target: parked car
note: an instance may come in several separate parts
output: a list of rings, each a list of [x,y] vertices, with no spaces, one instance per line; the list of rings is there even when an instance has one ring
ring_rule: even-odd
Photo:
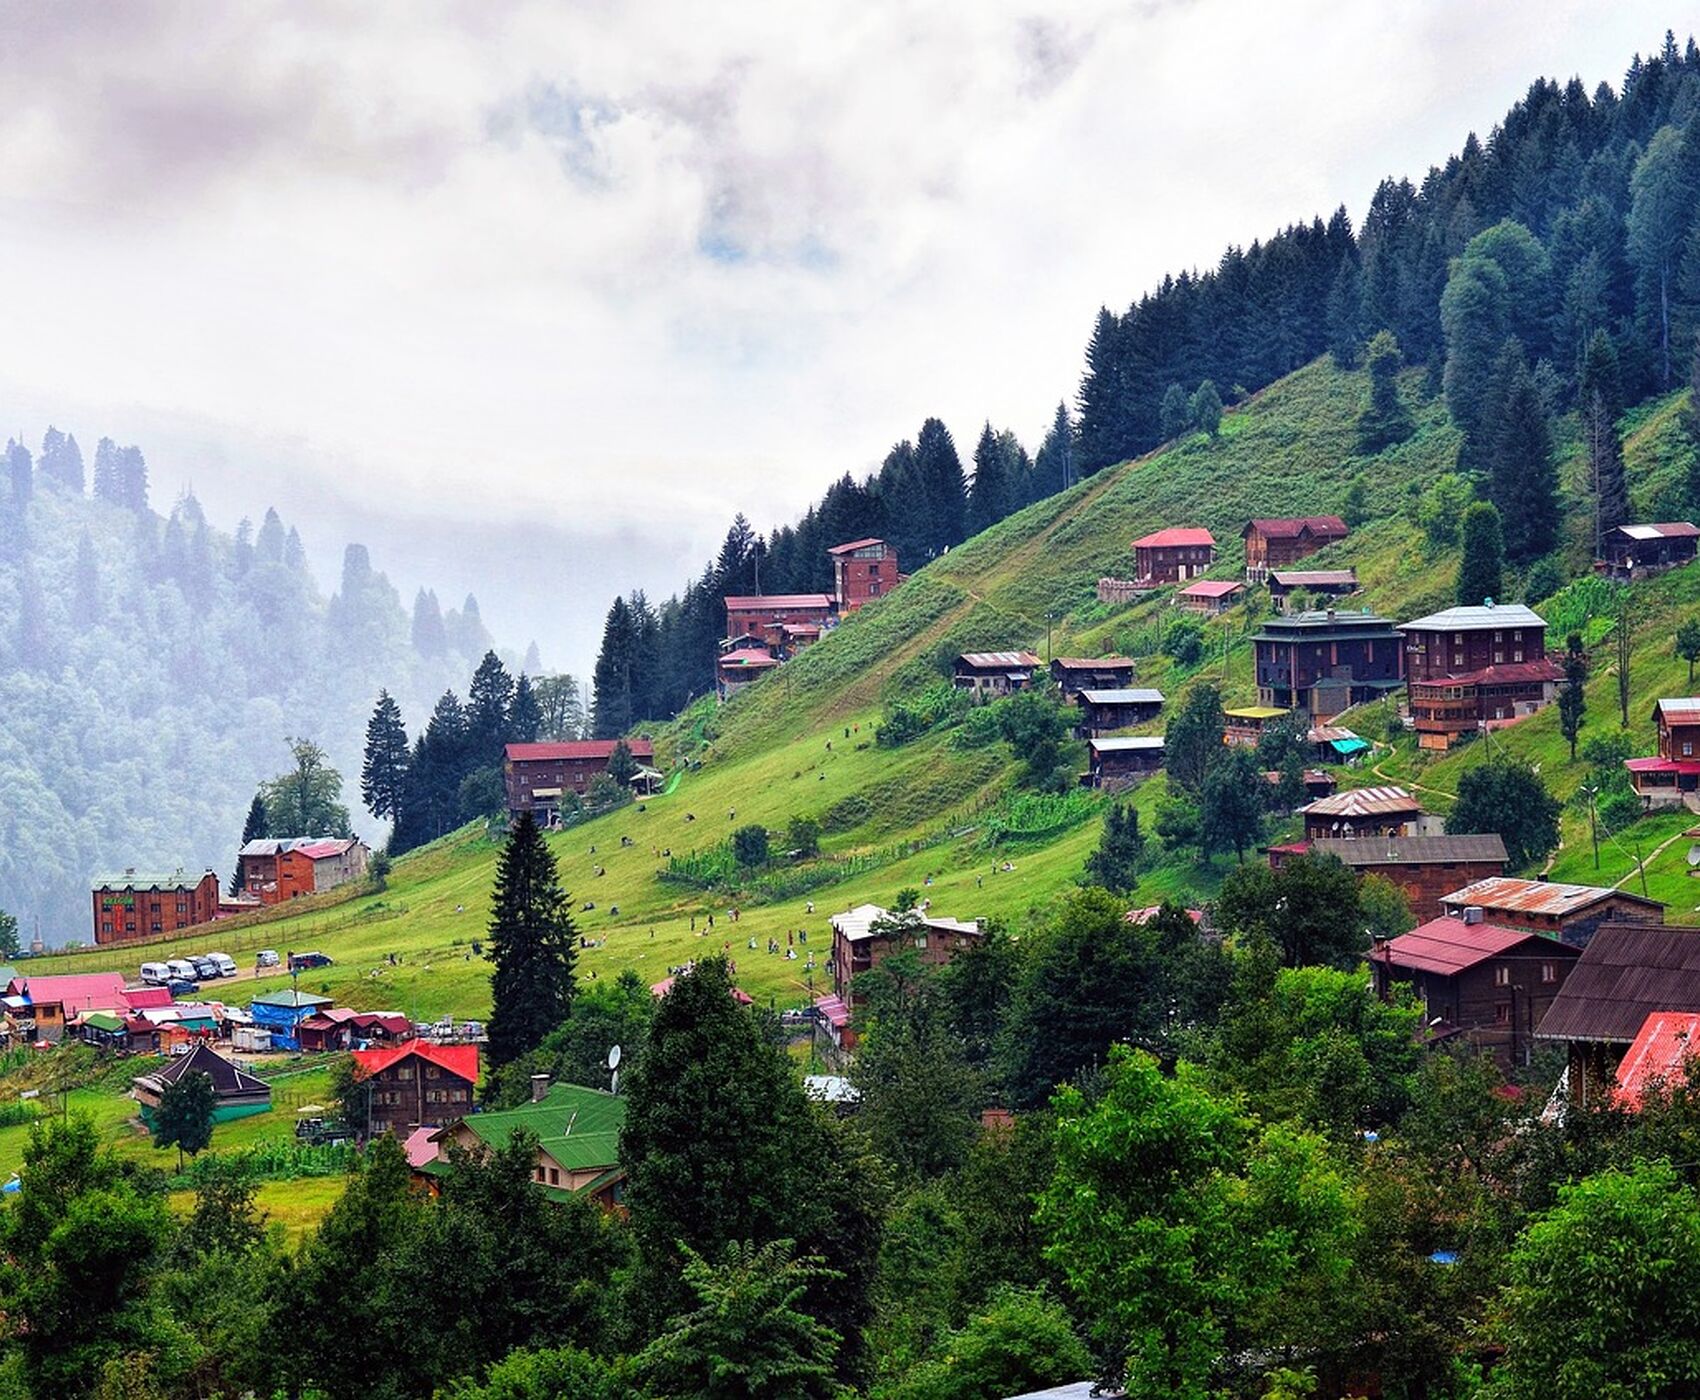
[[[166,964],[172,979],[190,982],[197,980],[199,974],[194,964],[185,959],[169,959]]]
[[[171,972],[167,964],[162,962],[146,962],[140,966],[140,979],[143,984],[149,986],[166,986],[171,979]]]
[[[238,967],[235,961],[230,955],[220,952],[212,952],[207,955],[208,959],[216,965],[220,976],[227,977],[235,977],[238,972]]]
[[[200,990],[198,983],[191,979],[173,978],[166,984],[174,999],[197,995]]]
[[[256,953],[255,968],[266,968],[279,966],[280,962],[279,954],[276,950],[266,949]]]
[[[289,955],[288,971],[298,972],[332,965],[334,960],[321,952],[311,951],[300,953],[293,953]]]
[[[216,980],[222,975],[218,966],[211,958],[204,955],[190,955],[187,959],[195,969],[197,979],[202,981]]]

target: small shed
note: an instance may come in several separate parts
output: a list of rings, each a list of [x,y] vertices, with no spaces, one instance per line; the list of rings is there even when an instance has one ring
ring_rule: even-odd
[[[1220,614],[1235,605],[1244,593],[1244,585],[1238,581],[1224,580],[1201,580],[1177,591],[1173,599],[1174,606],[1187,610],[1208,615]]]
[[[1429,821],[1416,799],[1403,787],[1384,785],[1347,790],[1311,803],[1304,808],[1305,836],[1309,839],[1336,837],[1345,839],[1426,834],[1425,825],[1438,825]]]
[[[1147,688],[1085,689],[1077,693],[1076,700],[1080,715],[1076,733],[1083,738],[1094,737],[1155,719],[1162,709],[1164,698],[1160,691]]]
[[[1084,786],[1113,789],[1125,786],[1160,769],[1164,764],[1165,745],[1162,736],[1095,738],[1088,740],[1089,771],[1081,778]]]
[[[1290,711],[1284,708],[1269,706],[1246,706],[1224,710],[1224,741],[1231,745],[1256,746],[1265,728],[1288,715]]]
[[[1619,526],[1607,532],[1602,543],[1602,557],[1595,562],[1596,571],[1608,577],[1621,580],[1633,580],[1647,577],[1692,561],[1700,544],[1700,528],[1691,522],[1681,521]]]

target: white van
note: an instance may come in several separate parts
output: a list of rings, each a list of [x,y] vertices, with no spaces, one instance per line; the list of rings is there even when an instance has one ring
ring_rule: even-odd
[[[199,980],[193,964],[181,959],[171,959],[166,964],[170,978],[187,982],[195,982]]]
[[[167,963],[153,962],[141,964],[140,973],[140,980],[144,985],[155,986],[164,986],[171,980],[172,974]]]
[[[206,955],[218,968],[221,977],[234,977],[238,970],[237,965],[230,955],[220,952],[212,952]]]

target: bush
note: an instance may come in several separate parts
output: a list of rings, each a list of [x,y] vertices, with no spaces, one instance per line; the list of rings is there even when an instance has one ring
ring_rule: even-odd
[[[1474,490],[1468,479],[1455,473],[1446,473],[1435,480],[1422,494],[1417,507],[1417,522],[1431,545],[1445,546],[1457,543],[1459,524],[1463,513],[1474,498]]]
[[[1161,649],[1179,665],[1188,667],[1197,665],[1202,658],[1204,650],[1204,629],[1202,624],[1190,618],[1175,618],[1165,630]]]
[[[793,817],[788,824],[786,836],[786,845],[789,852],[800,858],[811,858],[819,854],[822,829],[819,821],[806,817]]]
[[[1523,581],[1522,594],[1524,602],[1531,605],[1551,597],[1567,585],[1568,576],[1560,561],[1551,554],[1534,561]]]
[[[766,828],[758,824],[750,824],[740,828],[733,833],[732,840],[733,853],[740,866],[750,869],[758,868],[768,862],[770,854],[770,839]]]

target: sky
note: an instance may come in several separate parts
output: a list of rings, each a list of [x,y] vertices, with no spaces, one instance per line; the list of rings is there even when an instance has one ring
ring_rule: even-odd
[[[38,442],[45,424],[141,444],[150,461],[156,507],[190,486],[222,526],[273,503],[298,524],[328,588],[344,541],[363,541],[406,598],[427,582],[449,603],[471,590],[500,641],[519,650],[535,638],[549,667],[585,671],[614,591],[671,592],[698,571],[739,509],[764,530],[794,517],[842,472],[865,474],[930,414],[945,419],[965,456],[987,418],[1035,446],[1059,399],[1073,397],[1096,308],[1125,306],[1169,271],[1212,265],[1223,249],[1344,204],[1356,223],[1381,175],[1420,175],[1500,117],[1538,75],[1617,83],[1634,51],[1652,52],[1677,13],[1637,1],[1343,5],[1334,0],[1078,3],[642,0],[190,4],[64,0],[0,13],[0,252],[8,351],[0,360],[0,426]]]

